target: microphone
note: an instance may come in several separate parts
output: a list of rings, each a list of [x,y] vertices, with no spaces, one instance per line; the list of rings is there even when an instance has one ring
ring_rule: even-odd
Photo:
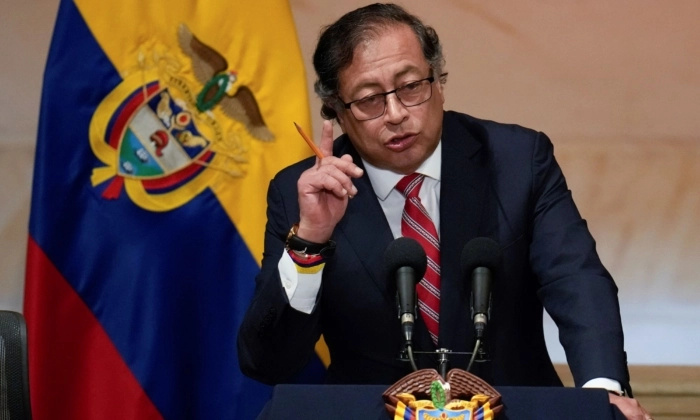
[[[415,289],[416,283],[422,279],[427,267],[427,258],[424,249],[416,240],[405,237],[400,237],[391,242],[384,252],[384,261],[388,271],[396,281],[398,300],[399,317],[404,338],[407,344],[411,344],[416,311],[416,293]]]
[[[471,315],[474,323],[475,333],[478,340],[483,338],[490,314],[491,286],[493,274],[500,269],[502,254],[499,244],[490,238],[480,237],[473,239],[466,244],[461,255],[461,267],[463,277],[471,279]]]

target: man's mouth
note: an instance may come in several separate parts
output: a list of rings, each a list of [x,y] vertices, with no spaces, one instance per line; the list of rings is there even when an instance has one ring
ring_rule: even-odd
[[[394,136],[384,145],[389,149],[395,152],[400,152],[407,149],[414,144],[417,139],[417,134],[410,133]]]

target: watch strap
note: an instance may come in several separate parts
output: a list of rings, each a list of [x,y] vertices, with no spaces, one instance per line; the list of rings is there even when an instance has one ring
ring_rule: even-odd
[[[293,225],[288,234],[286,240],[286,249],[293,251],[298,255],[301,254],[311,256],[317,256],[319,255],[325,258],[332,256],[334,254],[336,246],[335,242],[331,240],[325,243],[317,243],[305,240],[297,236],[298,227],[298,223]]]

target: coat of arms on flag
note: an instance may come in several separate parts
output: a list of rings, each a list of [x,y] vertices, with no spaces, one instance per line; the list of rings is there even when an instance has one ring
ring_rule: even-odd
[[[109,181],[102,192],[102,197],[109,199],[117,198],[124,187],[134,203],[144,208],[154,210],[168,210],[183,204],[210,184],[213,177],[223,174],[234,177],[244,176],[249,141],[274,141],[274,135],[266,125],[254,95],[250,89],[238,82],[236,70],[229,69],[227,61],[220,53],[197,38],[185,24],[181,22],[170,39],[152,41],[141,46],[136,62],[125,72],[123,80],[97,107],[90,125],[90,143],[95,154],[105,166],[95,168],[91,180],[94,187]],[[221,172],[214,175],[211,170]]]

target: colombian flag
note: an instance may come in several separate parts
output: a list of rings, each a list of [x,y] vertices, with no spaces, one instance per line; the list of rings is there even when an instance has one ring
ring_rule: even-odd
[[[243,377],[237,365],[236,333],[251,296],[262,253],[265,218],[265,197],[269,179],[281,168],[310,154],[294,129],[293,122],[310,127],[304,70],[289,4],[283,0],[235,1],[211,0],[121,1],[61,0],[45,72],[31,205],[24,314],[28,325],[32,409],[35,419],[253,419],[270,395],[270,388]]]

